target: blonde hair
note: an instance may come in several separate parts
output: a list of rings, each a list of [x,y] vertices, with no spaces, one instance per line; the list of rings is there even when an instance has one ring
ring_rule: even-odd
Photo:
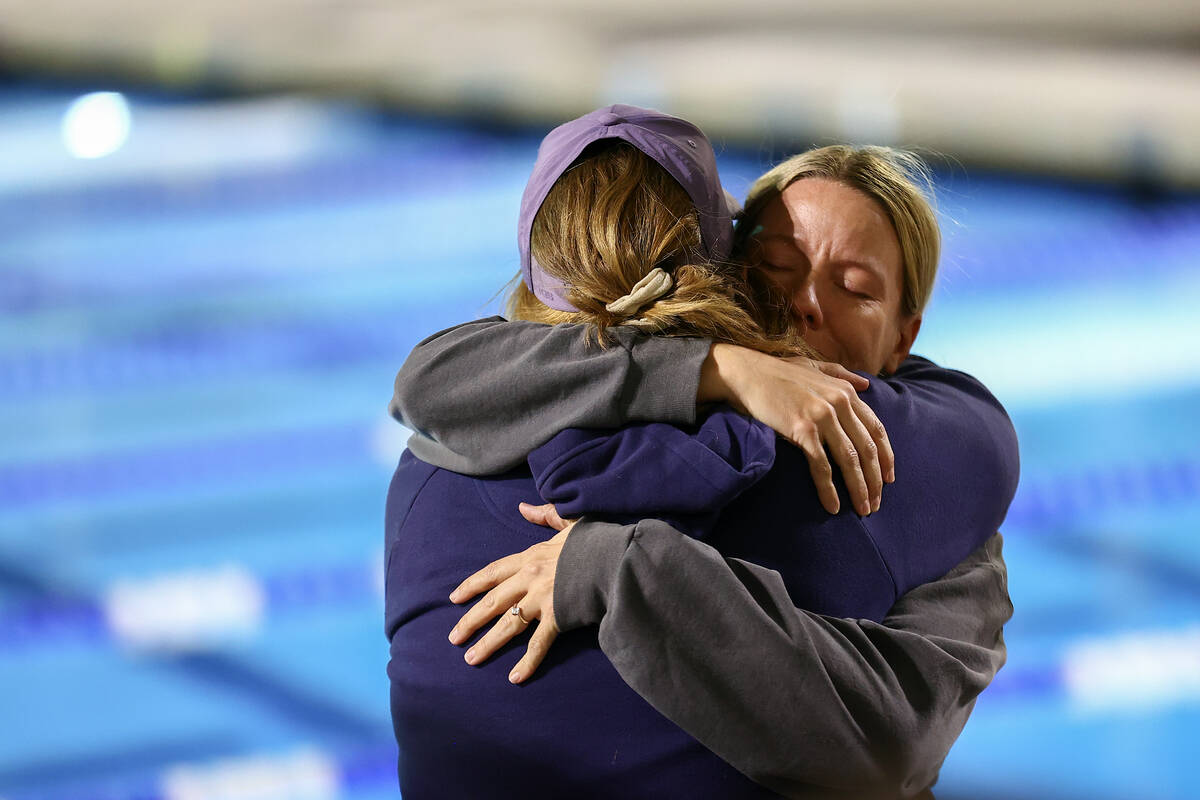
[[[785,298],[778,297],[757,273],[747,281],[739,264],[709,262],[703,255],[698,211],[681,185],[647,155],[621,141],[592,149],[556,181],[532,222],[530,252],[542,270],[567,285],[566,298],[578,312],[559,311],[545,306],[522,281],[516,284],[506,300],[508,318],[550,323],[590,323],[600,344],[607,344],[607,329],[633,320],[643,331],[664,336],[701,336],[782,356],[813,353],[792,329]],[[652,304],[622,315],[605,309],[608,304],[630,293],[635,284],[657,266],[671,275],[674,287]]]
[[[917,155],[888,147],[833,145],[808,151],[789,158],[760,177],[751,188],[737,226],[734,247],[736,253],[743,253],[753,232],[754,222],[768,204],[776,198],[791,184],[801,179],[816,177],[834,180],[860,191],[877,202],[891,220],[901,248],[903,284],[901,310],[908,315],[921,314],[930,297],[934,286],[940,253],[940,231],[932,203],[932,184],[927,167]]]

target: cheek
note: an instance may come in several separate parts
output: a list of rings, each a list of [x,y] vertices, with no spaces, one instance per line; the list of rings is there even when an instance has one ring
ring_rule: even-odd
[[[846,357],[853,361],[858,368],[870,371],[869,366],[879,359],[886,336],[884,315],[868,307],[858,305],[852,308],[843,309],[833,316],[829,331]]]
[[[845,366],[851,366],[855,360],[849,356],[840,340],[830,334],[827,329],[818,330],[805,332],[804,339],[807,344],[816,350],[821,360],[841,364]]]

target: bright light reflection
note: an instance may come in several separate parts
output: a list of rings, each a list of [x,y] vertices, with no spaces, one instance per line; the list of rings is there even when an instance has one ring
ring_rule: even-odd
[[[1069,645],[1063,655],[1063,676],[1068,695],[1074,708],[1081,711],[1143,710],[1167,707],[1200,700],[1200,625],[1180,630],[1169,631],[1138,631],[1115,636],[1084,639]]]
[[[97,92],[83,95],[71,103],[64,115],[62,123],[62,138],[67,149],[75,158],[92,159],[109,155],[123,146],[129,137],[131,121],[128,103],[122,94],[114,92]]]

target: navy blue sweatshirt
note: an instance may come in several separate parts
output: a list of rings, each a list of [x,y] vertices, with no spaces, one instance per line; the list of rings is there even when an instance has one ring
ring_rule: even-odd
[[[779,571],[796,606],[828,616],[881,620],[903,593],[945,574],[1000,527],[1016,489],[1019,467],[1015,435],[1002,407],[980,383],[965,373],[944,369],[918,357],[910,357],[890,382],[876,377],[862,396],[887,428],[899,464],[894,484],[885,484],[880,510],[864,518],[852,512],[843,482],[837,481],[843,512],[831,516],[821,507],[803,451],[776,437],[771,428],[721,406],[697,428],[681,428],[660,423],[636,424],[614,431],[574,429],[563,431],[529,457],[540,493],[567,519],[598,513],[615,522],[634,522],[649,515],[665,520],[682,532],[710,543],[725,555]]]
[[[530,455],[529,466],[494,478],[472,478],[435,468],[406,453],[397,470],[387,501],[387,628],[391,643],[392,712],[400,748],[401,789],[407,797],[476,796],[646,796],[771,797],[669,722],[626,686],[597,647],[594,627],[564,633],[536,678],[518,689],[505,678],[522,651],[511,647],[480,668],[469,667],[445,638],[463,610],[444,599],[462,578],[488,562],[546,539],[546,530],[523,522],[516,510],[517,502],[555,501],[564,517],[591,511],[619,521],[654,515],[732,555],[779,571],[796,605],[819,613],[878,620],[906,590],[944,574],[997,530],[1015,489],[1017,465],[1012,429],[992,395],[967,376],[910,358],[898,376],[919,381],[873,379],[865,398],[889,431],[898,466],[896,483],[886,487],[880,512],[862,519],[851,512],[843,495],[843,513],[830,516],[820,508],[802,452],[776,440],[770,429],[727,410],[717,410],[692,430],[652,423],[611,431],[564,431]]]
[[[541,502],[528,468],[492,478],[473,478],[432,467],[406,452],[394,476],[388,498],[387,628],[391,643],[391,707],[399,751],[400,788],[406,800],[426,798],[700,797],[715,798],[774,797],[696,742],[628,687],[599,648],[594,626],[561,634],[535,677],[520,687],[508,684],[507,676],[522,653],[525,636],[480,667],[467,666],[462,649],[447,642],[449,631],[467,608],[451,605],[446,596],[466,576],[491,561],[547,539],[547,529],[524,522],[516,510],[519,501]]]

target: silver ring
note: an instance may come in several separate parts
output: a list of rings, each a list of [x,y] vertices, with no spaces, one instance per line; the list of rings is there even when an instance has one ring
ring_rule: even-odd
[[[526,619],[522,614],[519,605],[514,605],[509,612],[510,614],[519,618],[521,622],[527,625],[532,621]]]

